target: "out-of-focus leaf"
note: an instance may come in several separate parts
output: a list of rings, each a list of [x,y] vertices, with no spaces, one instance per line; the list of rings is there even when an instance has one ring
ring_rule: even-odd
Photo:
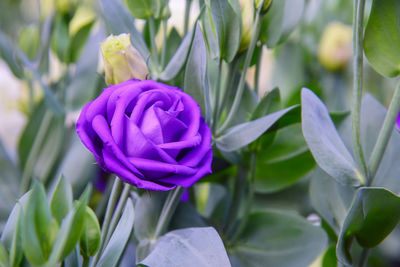
[[[189,202],[180,202],[171,220],[169,230],[172,230],[193,227],[205,227],[208,225],[207,224],[200,215],[197,211],[195,207]]]
[[[322,266],[320,267],[337,267],[337,265],[336,250],[335,245],[331,245],[325,252],[322,259]]]
[[[158,0],[124,0],[125,5],[126,5],[133,16],[133,17],[141,19],[145,19],[151,17],[158,17],[160,10],[160,1]]]
[[[54,28],[51,37],[51,48],[62,62],[68,62],[68,49],[70,38],[68,30],[68,18],[62,15],[63,14],[57,14],[54,20]]]
[[[238,240],[229,251],[232,264],[238,267],[244,266],[248,267],[257,266],[272,266],[276,267],[307,266],[313,262],[324,250],[327,244],[327,237],[324,231],[320,228],[313,226],[303,218],[296,215],[270,210],[272,211],[263,211],[252,213],[249,217],[247,225]]]
[[[353,202],[342,227],[338,242],[336,251],[337,257],[342,263],[350,265],[352,262],[352,258],[349,250],[354,239],[356,239],[359,245],[365,248],[373,248],[383,241],[395,228],[398,224],[400,220],[400,197],[383,188],[364,187],[360,188]]]
[[[302,93],[302,126],[303,134],[313,156],[316,161],[321,168],[340,183],[346,185],[350,185],[357,186],[362,184],[364,179],[357,168],[354,160],[341,139],[333,123],[325,106],[311,90],[303,88]]]
[[[7,251],[2,243],[0,243],[0,265],[3,266],[9,266],[8,259],[8,255]]]
[[[273,89],[263,96],[257,105],[252,114],[250,120],[254,120],[264,116],[271,113],[278,111],[281,109],[281,104],[280,93],[278,88]]]
[[[143,58],[145,60],[149,59],[150,54],[148,49],[140,33],[136,28],[134,24],[134,20],[127,10],[122,4],[119,0],[101,0],[102,14],[107,29],[109,33],[117,35],[123,33],[130,33],[131,41],[133,45],[139,52]]]
[[[79,57],[90,33],[92,27],[94,23],[94,21],[92,21],[92,22],[82,27],[70,40],[68,50],[68,62],[76,62],[76,61]]]
[[[186,60],[188,56],[190,47],[192,46],[192,42],[195,35],[194,33],[199,34],[196,29],[198,28],[196,27],[195,27],[189,31],[181,43],[178,49],[173,56],[166,67],[163,71],[159,76],[160,80],[166,81],[170,80],[177,76],[177,75],[180,71],[186,62]],[[198,44],[196,45],[200,45],[202,44]]]
[[[93,210],[86,206],[84,226],[80,240],[80,248],[81,252],[85,257],[94,256],[98,250],[100,246],[101,240],[101,235],[100,226],[97,218]]]
[[[95,266],[102,267],[111,267],[116,266],[128,241],[132,231],[134,223],[134,214],[135,214],[132,202],[130,199],[128,199],[124,210],[117,226],[112,235],[110,240],[104,250],[97,265]]]
[[[50,204],[50,209],[52,213],[52,215],[57,221],[61,226],[62,221],[72,208],[73,200],[72,190],[71,186],[68,181],[63,177],[65,176],[61,176],[55,189],[53,193],[52,198]]]
[[[196,261],[195,265],[199,267],[219,266],[224,267],[231,266],[222,241],[215,229],[211,227],[205,227],[203,228],[189,228],[172,231],[161,237],[157,242],[154,249],[147,258],[141,262],[142,265],[149,266],[181,267],[192,266]]]
[[[400,74],[400,25],[399,20],[400,2],[396,0],[374,0],[372,5],[371,12],[365,32],[364,45],[365,54],[374,69],[381,74],[388,77],[393,77]]]
[[[286,109],[270,114],[258,119],[248,122],[237,125],[229,129],[225,132],[223,136],[217,138],[216,143],[218,148],[225,151],[233,151],[241,148],[249,144],[254,141],[272,126],[282,117],[296,106],[293,106]]]
[[[261,29],[260,40],[268,46],[269,49],[285,41],[293,30],[298,24],[302,16],[305,4],[305,0],[282,0],[280,1],[272,1],[270,8],[263,20]]]
[[[23,78],[24,72],[23,74],[23,69],[19,62],[17,61],[16,52],[16,46],[9,38],[5,38],[5,36],[1,30],[0,31],[0,55],[5,61],[8,65],[10,69],[16,77],[21,78],[19,79]]]
[[[219,52],[220,57],[228,62],[231,62],[235,56],[238,50],[240,42],[241,34],[241,12],[239,4],[237,0],[206,0],[207,11],[208,12],[204,15],[209,16],[211,26],[213,30],[217,37]]]
[[[204,89],[205,85],[206,63],[207,65],[206,59],[207,59],[205,43],[204,42],[203,34],[198,23],[197,25],[196,23],[194,37],[189,54],[186,65],[184,81],[184,91],[191,95],[199,104],[202,111],[204,114],[204,106],[205,98]]]
[[[52,219],[50,210],[47,202],[47,198],[43,186],[36,181],[33,186],[26,208],[24,208],[24,212],[22,228],[22,245],[25,257],[27,258],[29,262],[35,265],[41,265],[45,263],[49,256],[58,231],[58,226],[56,220]]]
[[[306,144],[301,132],[301,124],[296,124],[280,129],[277,133],[272,145],[263,150],[258,153],[256,167],[256,183],[255,190],[258,192],[268,193],[280,190],[291,185],[307,175],[315,166],[315,162]]]

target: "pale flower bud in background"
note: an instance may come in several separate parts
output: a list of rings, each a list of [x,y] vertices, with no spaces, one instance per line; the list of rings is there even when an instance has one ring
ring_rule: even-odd
[[[263,13],[267,12],[271,5],[272,0],[265,0],[261,11]],[[262,0],[255,0],[254,4],[257,10],[262,2]],[[276,1],[280,1],[282,0],[278,0]]]
[[[65,14],[69,13],[74,10],[77,5],[77,0],[55,0],[55,7],[58,13]]]
[[[34,25],[30,25],[23,28],[22,29],[19,36],[19,46],[22,51],[32,60],[34,59],[36,55],[39,48],[40,38],[40,33],[38,27]]]
[[[352,29],[350,26],[337,22],[333,22],[328,25],[323,32],[322,37],[320,41],[318,54],[318,58],[320,62],[326,69],[334,71],[342,69],[345,67],[351,57],[352,53]]]
[[[146,63],[140,54],[132,45],[130,41],[130,34],[121,34],[117,36],[110,35],[101,45],[101,49],[103,57],[107,84],[117,84],[133,78],[143,80],[149,77],[149,72]]]
[[[242,24],[242,33],[239,50],[239,53],[242,52],[247,49],[251,39],[253,24],[254,11],[254,7],[252,1],[246,0],[239,0],[240,8],[241,6]]]

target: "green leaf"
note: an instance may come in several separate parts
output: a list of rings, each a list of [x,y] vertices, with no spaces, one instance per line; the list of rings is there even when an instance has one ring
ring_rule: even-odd
[[[320,267],[337,267],[336,249],[335,245],[331,245],[325,252],[322,259],[322,266]]]
[[[85,45],[93,25],[95,22],[94,20],[86,25],[79,29],[79,31],[69,40],[68,49],[68,63],[72,63],[77,61]],[[86,54],[85,57],[86,59]]]
[[[48,265],[52,266],[66,257],[74,248],[80,238],[85,220],[85,214],[86,209],[87,199],[83,201],[76,201],[74,207],[63,220],[61,225],[60,230],[55,241],[49,260]]]
[[[262,26],[260,35],[260,39],[268,48],[272,48],[281,43],[285,41],[293,30],[299,23],[305,6],[305,0],[281,0],[279,1],[272,1],[271,5],[269,9],[262,22]]]
[[[164,81],[168,81],[176,77],[186,62],[186,60],[188,56],[190,47],[192,46],[192,42],[195,35],[194,33],[198,34],[196,29],[198,28],[196,27],[195,27],[189,31],[181,43],[179,47],[171,59],[166,67],[163,71],[159,76],[160,79]]]
[[[352,259],[349,251],[353,240],[356,239],[359,245],[365,248],[371,248],[375,247],[383,241],[396,227],[400,220],[400,198],[391,192],[383,188],[364,187],[359,189],[345,220],[338,241],[336,253],[338,258],[342,263],[351,265]]]
[[[346,185],[358,186],[365,183],[363,176],[358,170],[355,162],[350,153],[347,149],[339,135],[329,115],[327,108],[313,92],[304,88],[302,91],[302,126],[303,134],[311,152],[319,166],[326,172],[340,183]]]
[[[150,53],[146,45],[140,32],[136,28],[134,24],[134,20],[127,10],[119,0],[101,0],[102,13],[106,27],[108,32],[112,34],[130,33],[131,42],[145,60],[149,59]]]
[[[307,266],[313,262],[324,250],[327,244],[327,237],[324,231],[320,228],[313,226],[303,218],[296,215],[271,210],[252,213],[244,230],[238,240],[229,251],[231,260],[234,266],[245,266],[249,267],[256,266],[272,266],[276,267]]]
[[[160,4],[158,0],[124,0],[124,4],[126,5],[133,16],[133,17],[141,19],[146,19],[150,17],[156,17],[159,15],[160,9]]]
[[[47,201],[46,194],[42,185],[35,181],[26,207],[24,210],[22,229],[22,245],[25,257],[27,258],[29,262],[35,265],[41,265],[45,263],[51,251],[51,249],[58,231],[58,226],[55,220],[51,216],[50,210]]]
[[[128,198],[125,208],[117,226],[113,233],[110,240],[104,250],[96,267],[109,267],[116,266],[122,254],[131,234],[133,228],[134,222],[134,214],[135,214],[132,201]]]
[[[223,136],[217,138],[216,143],[218,148],[225,151],[233,151],[241,148],[249,144],[254,141],[283,117],[287,113],[291,110],[297,106],[293,106],[283,110],[270,114],[258,119],[240,124],[228,129]]]
[[[153,251],[140,264],[150,266],[181,267],[192,266],[195,261],[197,266],[201,267],[216,266],[230,266],[229,260],[222,241],[215,229],[211,227],[205,227],[203,228],[189,228],[172,231],[161,237],[157,242]]]
[[[254,120],[262,117],[266,115],[280,110],[281,108],[281,103],[280,92],[278,88],[273,89],[263,96],[257,105],[252,114],[250,120]]]
[[[50,207],[52,214],[52,215],[57,221],[60,225],[66,215],[68,214],[72,207],[73,201],[72,189],[70,184],[69,183],[64,177],[65,176],[61,176],[53,193],[52,198],[50,203]]]
[[[400,9],[400,2],[396,0],[374,0],[372,4],[371,12],[365,32],[364,45],[365,54],[373,68],[382,75],[389,77],[394,77],[400,74],[400,23],[399,19]]]
[[[2,243],[0,243],[0,266],[5,266],[3,267],[9,266],[8,259],[8,254],[6,249]]]
[[[204,114],[205,108],[204,110],[205,104],[204,106],[205,99],[204,92],[206,73],[206,68],[207,60],[206,49],[204,41],[202,32],[198,23],[197,23],[195,27],[195,31],[189,55],[187,61],[185,70],[184,83],[184,91],[192,96],[199,104],[203,114]]]
[[[217,37],[219,52],[220,57],[230,63],[236,55],[239,47],[241,36],[241,12],[239,4],[237,0],[206,0],[207,12],[206,17],[208,14],[213,29]]]
[[[315,162],[302,135],[300,124],[295,124],[278,130],[272,145],[263,150],[258,153],[256,167],[256,184],[255,189],[257,192],[268,193],[278,191],[291,185],[303,178],[315,167]]]
[[[101,240],[101,235],[100,226],[97,218],[93,210],[86,206],[86,210],[84,226],[80,240],[80,248],[81,254],[85,257],[94,256],[98,250],[100,246]]]
[[[13,43],[11,39],[7,38],[3,38],[4,34],[0,29],[0,55],[8,65],[10,69],[15,76],[20,79],[24,77],[23,67],[21,65],[17,60],[16,53],[17,45]]]
[[[63,62],[68,62],[68,47],[70,39],[68,28],[68,22],[69,22],[68,18],[62,15],[62,14],[58,14],[55,16],[54,23],[54,28],[51,37],[51,47],[59,59]]]

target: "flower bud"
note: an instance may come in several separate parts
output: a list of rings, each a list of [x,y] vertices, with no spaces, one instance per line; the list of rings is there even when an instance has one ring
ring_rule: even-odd
[[[320,41],[318,54],[318,58],[320,62],[325,68],[329,70],[336,71],[344,68],[351,57],[352,53],[352,47],[351,49],[352,39],[352,29],[351,27],[338,22],[333,22],[328,25],[323,32],[322,37]]]
[[[248,0],[239,0],[240,8],[241,6],[242,24],[242,33],[239,50],[239,53],[242,52],[247,49],[251,39],[253,24],[254,8],[252,3]]]
[[[146,64],[139,52],[133,47],[130,41],[130,34],[121,34],[117,36],[110,35],[101,46],[101,49],[104,61],[106,80],[106,84],[117,84],[133,78],[143,80],[149,76],[149,72]]]
[[[26,27],[25,27],[21,30],[19,40],[19,46],[24,53],[31,59],[33,59],[36,55],[39,47],[40,37],[40,33],[38,27],[33,26],[35,25],[31,25]]]
[[[272,0],[265,0],[261,11],[262,13],[266,13],[270,7],[271,5]],[[262,0],[255,0],[254,4],[255,4],[256,9],[258,9],[262,2]],[[280,1],[282,0],[277,0]]]
[[[55,1],[55,5],[57,12],[58,12],[62,14],[67,14],[74,10],[77,5],[77,1],[75,0],[57,0]]]

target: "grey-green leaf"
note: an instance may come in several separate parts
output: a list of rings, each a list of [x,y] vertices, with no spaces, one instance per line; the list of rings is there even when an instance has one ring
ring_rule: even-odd
[[[193,266],[194,262],[197,267],[213,267],[211,266],[226,267],[231,266],[222,241],[215,229],[211,227],[200,228],[189,228],[172,231],[161,237],[157,242],[154,249],[147,258],[140,263],[149,266],[180,267]]]
[[[393,77],[400,74],[400,13],[400,2],[397,0],[374,0],[372,5],[371,12],[365,32],[364,45],[365,54],[373,68],[382,75],[389,77]]]
[[[216,143],[218,148],[225,151],[233,151],[241,148],[249,144],[254,141],[259,137],[272,126],[281,118],[290,111],[297,106],[293,106],[288,108],[287,108],[252,121],[243,123],[235,126],[229,129],[225,132],[223,136],[217,138]]]
[[[359,189],[358,193],[355,198],[344,222],[339,238],[336,251],[337,257],[342,263],[350,265],[352,261],[350,250],[352,242],[355,238],[360,245],[365,248],[373,248],[382,242],[396,227],[400,221],[400,197],[383,188],[364,187]]]
[[[118,224],[116,228],[113,233],[109,242],[105,248],[99,261],[96,267],[112,267],[117,265],[118,261],[121,256],[126,244],[128,241],[131,234],[133,228],[134,218],[134,210],[132,201],[128,198],[125,208]]]
[[[235,262],[234,266],[241,267],[271,266],[278,267],[307,266],[310,264],[323,252],[327,245],[327,237],[324,231],[320,228],[312,225],[303,218],[299,216],[287,213],[269,210],[252,213],[249,217],[248,222],[244,230],[236,243],[232,248],[230,252],[231,261]]]
[[[357,168],[354,160],[341,139],[329,115],[327,108],[315,94],[308,89],[304,88],[302,90],[302,130],[306,141],[318,165],[326,172],[340,183],[346,185],[359,186],[365,182],[363,177]]]

